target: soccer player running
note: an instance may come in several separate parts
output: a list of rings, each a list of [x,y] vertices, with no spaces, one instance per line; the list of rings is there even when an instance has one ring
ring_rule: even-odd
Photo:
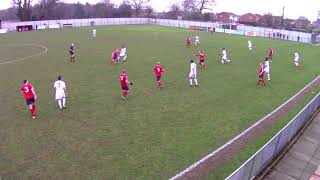
[[[272,62],[273,58],[273,54],[274,54],[273,48],[270,48],[268,52],[268,57],[270,62]]]
[[[229,58],[228,60],[227,57],[227,53],[225,48],[222,49],[222,54],[221,61],[223,65],[225,62],[230,62]]]
[[[206,63],[205,62],[205,55],[204,51],[199,51],[198,55],[197,55],[199,58],[199,64],[202,69],[206,69],[207,67]]]
[[[265,68],[264,66],[265,70],[265,71],[267,75],[267,80],[270,81],[271,80],[270,77],[270,65],[269,60],[267,57],[265,60]]]
[[[64,81],[62,81],[62,76],[58,76],[58,80],[54,82],[55,94],[55,99],[58,103],[60,110],[64,110],[62,109],[66,108],[66,98],[67,92],[66,85]]]
[[[265,87],[264,76],[264,72],[265,72],[263,63],[260,63],[259,74],[259,78],[257,82],[257,85],[260,85],[261,82]]]
[[[70,58],[70,62],[75,62],[75,47],[73,42],[70,46],[69,50]]]
[[[133,83],[129,81],[126,73],[126,70],[123,69],[121,74],[120,77],[120,82],[122,89],[123,93],[122,91],[122,96],[123,100],[126,100],[126,97],[129,93],[129,86],[127,85],[131,84],[129,85],[133,85]]]
[[[95,38],[96,38],[96,30],[97,29],[93,28],[92,33],[92,37]]]
[[[164,72],[164,68],[160,65],[160,62],[158,62],[153,68],[153,70],[156,76],[156,80],[158,84],[158,86],[161,90],[163,87],[161,81],[161,77]]]
[[[196,35],[195,38],[195,45],[201,44],[200,43],[200,39],[199,35]]]
[[[122,44],[122,48],[120,52],[120,58],[122,58],[122,62],[125,63],[126,61],[127,55],[126,51],[126,47],[123,45]]]
[[[295,67],[299,67],[300,65],[300,57],[297,51],[295,51],[294,56],[294,63]]]
[[[190,36],[188,36],[186,41],[187,45],[185,45],[189,48],[192,47],[192,41]]]
[[[32,119],[35,119],[36,117],[36,108],[35,101],[37,98],[36,92],[35,91],[33,87],[28,81],[29,80],[24,80],[21,88],[21,92],[22,92],[26,101],[26,103],[29,107],[29,108],[31,115]]]
[[[115,49],[114,52],[113,51],[111,56],[112,60],[111,63],[114,64],[118,64],[119,56],[119,50],[117,49]]]
[[[248,48],[251,52],[252,48],[252,44],[251,40],[248,40]]]
[[[197,64],[193,61],[195,60],[191,60],[190,63],[191,63],[190,66],[190,71],[189,75],[190,87],[194,86],[193,85],[193,81],[194,82],[196,87],[198,87],[197,76]]]

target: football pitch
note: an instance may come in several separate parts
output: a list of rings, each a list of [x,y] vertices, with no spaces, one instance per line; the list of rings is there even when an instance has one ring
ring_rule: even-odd
[[[290,42],[258,38],[250,38],[253,43],[253,51],[249,51],[247,47],[248,37],[171,28],[154,26],[106,26],[97,28],[97,38],[93,39],[90,27],[30,32],[10,33],[0,36],[0,76],[1,86],[0,125],[0,179],[29,179],[39,176],[43,179],[168,179],[203,156],[222,145],[291,97],[319,74],[319,61],[320,52],[317,47]],[[194,57],[200,49],[205,51],[208,68],[204,70],[198,69],[199,87],[188,88],[188,79],[190,59]],[[28,79],[35,88],[37,95],[38,114],[35,120],[31,119],[20,90],[23,79]],[[274,49],[274,59],[271,65],[271,80],[265,87],[256,85],[260,63],[265,57],[270,46]],[[68,87],[67,109],[60,111],[54,99],[53,83],[58,75],[62,75]],[[134,84],[126,101],[122,101],[119,77],[123,67],[127,70],[128,77]],[[109,63],[113,49],[127,45],[128,58],[126,64],[113,65]],[[152,68],[159,60],[166,70],[163,76],[164,90],[158,90]],[[185,39],[189,34],[193,37],[199,33],[201,40],[201,45],[185,48]],[[224,46],[227,50],[231,63],[222,65],[219,61],[219,54]],[[70,43],[76,43],[76,63],[70,63],[68,51]],[[294,50],[299,51],[301,58],[301,68],[293,68]]]

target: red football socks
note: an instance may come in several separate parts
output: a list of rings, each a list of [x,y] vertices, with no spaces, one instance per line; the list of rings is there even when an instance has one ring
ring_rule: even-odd
[[[35,110],[31,109],[29,110],[32,116],[33,116],[34,111]]]
[[[36,105],[34,103],[32,106],[33,112],[33,116],[35,116],[36,112]]]

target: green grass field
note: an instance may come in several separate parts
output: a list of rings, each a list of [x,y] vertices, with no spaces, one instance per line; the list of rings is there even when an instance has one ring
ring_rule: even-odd
[[[16,33],[11,33],[0,36],[0,63],[40,53],[43,49],[36,46],[27,46],[22,44],[41,44],[49,49],[46,54],[10,64],[0,64],[1,95],[0,116],[0,177],[4,179],[29,179],[39,175],[44,179],[167,179],[226,142],[279,105],[302,88],[318,74],[318,59],[320,52],[317,47],[294,43],[252,37],[254,51],[250,52],[247,48],[247,37],[199,32],[202,44],[189,50],[185,46],[185,39],[188,34],[196,35],[192,30],[150,26],[110,26],[97,28],[97,38],[93,40],[91,36],[91,28],[82,28]],[[208,70],[203,71],[199,70],[198,77],[200,88],[188,88],[189,59],[194,58],[198,49],[204,49],[207,55]],[[38,116],[36,120],[31,119],[20,90],[23,79],[29,79],[38,94]],[[265,87],[255,85],[259,64],[266,55],[269,47],[274,47],[275,56],[271,66],[271,82]],[[67,101],[68,108],[63,111],[58,110],[53,94],[53,83],[60,73],[65,78],[69,94]],[[128,55],[127,64],[113,66],[106,63],[115,47],[120,48],[122,44],[127,45]],[[126,69],[130,80],[134,83],[127,101],[122,101],[119,77],[122,68]],[[165,88],[161,91],[157,89],[152,68],[157,61],[161,62],[166,71],[163,77]],[[231,60],[230,64],[223,65],[219,63],[218,55],[223,47],[227,48]],[[77,62],[73,64],[69,63],[67,49],[72,42],[76,44]],[[293,50],[299,50],[303,65],[298,69],[293,68]]]

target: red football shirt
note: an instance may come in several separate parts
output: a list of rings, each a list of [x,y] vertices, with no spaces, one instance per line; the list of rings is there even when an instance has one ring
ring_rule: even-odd
[[[29,99],[34,98],[34,95],[32,91],[33,86],[30,84],[25,84],[21,87],[21,91],[23,92],[25,99]]]
[[[199,53],[199,59],[201,60],[205,60],[205,54],[200,52]]]
[[[263,76],[265,71],[264,70],[264,65],[261,65],[259,71],[259,75],[262,76]]]
[[[269,56],[272,56],[273,54],[273,49],[271,49],[273,48],[269,49]]]
[[[161,76],[164,71],[164,69],[161,65],[157,65],[153,67],[153,71],[155,72],[156,76]]]
[[[126,73],[122,73],[120,76],[121,87],[127,87],[128,85],[127,81],[127,77]]]
[[[119,54],[117,53],[119,52],[115,51],[112,53],[112,57],[115,59],[117,59]]]

